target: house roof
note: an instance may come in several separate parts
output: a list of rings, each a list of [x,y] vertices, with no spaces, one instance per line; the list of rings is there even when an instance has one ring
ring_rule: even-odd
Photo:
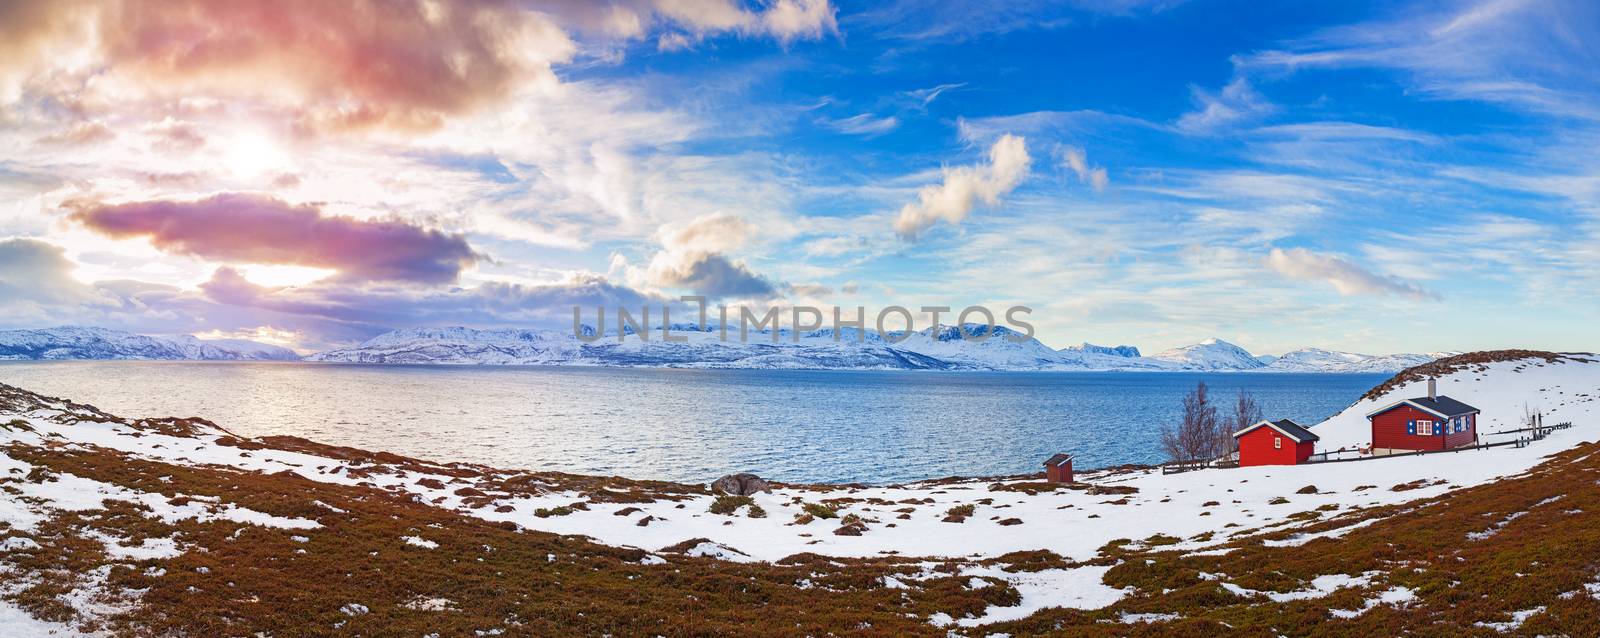
[[[1232,434],[1236,438],[1262,427],[1269,427],[1293,439],[1297,442],[1308,442],[1320,440],[1319,436],[1289,419],[1284,419],[1276,421],[1262,421]]]
[[[1055,467],[1071,461],[1072,457],[1070,454],[1062,453],[1057,453],[1044,462],[1044,465]]]
[[[1387,412],[1403,405],[1408,405],[1441,418],[1450,418],[1480,412],[1479,409],[1444,395],[1438,395],[1432,398],[1424,397],[1407,399],[1399,401],[1374,411],[1366,415],[1369,419],[1380,414]]]

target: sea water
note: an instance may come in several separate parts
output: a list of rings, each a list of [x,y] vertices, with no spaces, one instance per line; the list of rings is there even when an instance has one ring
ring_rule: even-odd
[[[1041,461],[1057,451],[1073,453],[1079,468],[1162,461],[1160,430],[1180,420],[1182,396],[1204,380],[1224,416],[1241,388],[1253,394],[1267,417],[1312,425],[1340,411],[1388,374],[981,372],[642,369],[566,367],[425,366],[264,363],[67,361],[0,363],[0,382],[89,404],[124,417],[201,416],[243,436],[287,434],[330,443],[442,461],[467,461],[505,467],[700,482],[743,470],[782,481],[890,483],[949,476],[983,476],[1041,471]]]

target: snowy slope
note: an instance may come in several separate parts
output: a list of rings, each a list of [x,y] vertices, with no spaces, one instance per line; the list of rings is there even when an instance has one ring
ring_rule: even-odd
[[[1212,337],[1197,344],[1166,350],[1148,358],[1174,363],[1186,369],[1201,370],[1250,370],[1261,368],[1265,365],[1244,349],[1238,346]]]
[[[1279,357],[1266,362],[1268,371],[1299,372],[1334,372],[1391,373],[1429,362],[1454,353],[1371,355],[1326,350],[1315,348],[1305,348],[1286,353]]]
[[[172,338],[147,336],[101,328],[64,326],[50,329],[0,331],[0,360],[124,359],[147,360],[296,360],[300,357],[290,349],[244,340],[227,340],[205,341],[188,335]]]
[[[968,341],[963,338],[961,330],[965,329],[967,335],[981,335],[986,333],[987,326],[968,324],[962,327],[943,325],[906,335],[904,340],[892,346],[897,349],[920,354],[970,367],[994,369],[1043,369],[1057,367],[1087,367],[1081,360],[1065,357],[1033,338],[1018,342],[1012,342],[1022,335],[1005,327],[995,327],[992,334],[981,341]]]
[[[1492,443],[1508,439],[1488,433],[1520,428],[1525,409],[1543,409],[1546,425],[1569,421],[1595,426],[1600,414],[1600,361],[1590,357],[1580,357],[1552,363],[1536,360],[1525,360],[1491,363],[1440,376],[1437,380],[1438,393],[1479,408],[1478,430],[1482,441]],[[1317,452],[1358,447],[1370,444],[1370,423],[1365,419],[1368,413],[1403,399],[1427,396],[1426,382],[1418,381],[1401,386],[1374,399],[1363,399],[1311,429],[1322,439],[1317,444]],[[1592,436],[1596,428],[1590,427],[1588,436]]]
[[[1066,354],[1089,353],[1131,358],[1141,357],[1140,351],[1137,347],[1129,345],[1107,346],[1094,345],[1084,341],[1079,345],[1062,348],[1057,351]]]

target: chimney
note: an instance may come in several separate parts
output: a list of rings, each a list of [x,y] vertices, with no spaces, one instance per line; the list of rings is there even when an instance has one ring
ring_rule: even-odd
[[[1437,398],[1436,378],[1428,378],[1428,398],[1431,400]]]

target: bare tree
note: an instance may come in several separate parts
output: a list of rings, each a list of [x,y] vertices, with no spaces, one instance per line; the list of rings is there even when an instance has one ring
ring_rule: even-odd
[[[1169,424],[1162,429],[1161,444],[1172,461],[1186,461],[1207,460],[1220,455],[1217,437],[1219,426],[1216,407],[1210,403],[1206,384],[1202,381],[1197,384],[1196,388],[1183,398],[1183,421],[1175,428]]]
[[[1229,453],[1237,449],[1237,441],[1232,434],[1263,420],[1263,414],[1259,405],[1251,394],[1241,388],[1234,405],[1234,413],[1228,418],[1224,429],[1218,433],[1219,446],[1223,453]]]

